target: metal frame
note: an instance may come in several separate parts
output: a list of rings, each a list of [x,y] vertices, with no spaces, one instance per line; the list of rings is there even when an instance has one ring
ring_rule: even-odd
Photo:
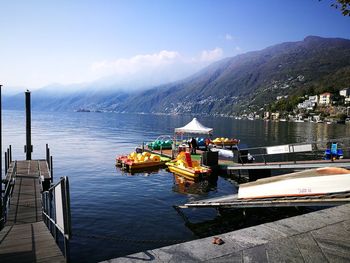
[[[6,171],[8,179],[7,177],[6,180],[7,178],[6,186],[4,192],[4,194],[2,200],[2,209],[1,207],[2,216],[0,219],[0,226],[3,226],[7,220],[7,216],[10,205],[11,197],[13,192],[17,170],[17,162],[15,161],[10,175],[8,172],[8,170]]]
[[[346,153],[350,152],[350,137],[342,137],[344,138],[333,139],[321,141],[313,141],[301,143],[286,144],[289,148],[289,152],[285,153],[267,154],[267,147],[259,147],[243,148],[239,148],[239,144],[237,147],[238,154],[241,151],[247,151],[255,158],[256,162],[261,162],[256,160],[259,159],[266,165],[269,161],[270,164],[274,162],[279,162],[276,160],[282,158],[295,163],[295,164],[301,161],[300,158],[304,158],[301,160],[306,160],[305,157],[310,160],[314,159],[318,159],[323,156],[324,152],[327,147],[322,148],[321,144],[325,146],[329,143],[336,142],[342,144],[342,148]],[[312,144],[312,151],[295,151],[294,148],[303,145],[307,144]],[[246,165],[250,166],[250,163],[246,163],[242,160],[248,156],[240,154],[238,157],[242,166]],[[284,145],[273,145],[276,146],[286,146]],[[269,157],[272,160],[268,160]],[[330,160],[331,163],[333,160]]]
[[[43,216],[43,220],[58,244],[58,231],[62,234],[64,242],[64,246],[63,251],[67,262],[71,261],[70,260],[69,251],[70,250],[69,243],[72,234],[71,227],[70,201],[69,185],[68,177],[61,177],[59,182],[52,186],[49,190],[42,193]],[[63,230],[57,223],[57,217],[55,203],[55,193],[57,186],[61,186],[61,198],[60,202],[62,202],[64,225]]]

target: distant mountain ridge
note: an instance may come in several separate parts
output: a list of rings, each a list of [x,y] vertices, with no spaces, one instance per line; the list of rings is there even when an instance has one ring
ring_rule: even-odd
[[[250,52],[216,62],[195,74],[183,80],[156,87],[145,91],[130,93],[109,91],[107,95],[95,91],[91,94],[82,92],[76,94],[59,98],[41,103],[43,97],[32,103],[34,108],[36,103],[40,109],[48,107],[52,110],[72,110],[80,108],[121,112],[179,114],[191,114],[224,115],[231,116],[243,111],[254,111],[275,100],[278,95],[291,95],[306,92],[316,92],[325,90],[329,87],[338,90],[349,86],[350,80],[350,40],[337,38],[325,38],[314,36],[310,36],[301,41],[278,44],[259,51]]]

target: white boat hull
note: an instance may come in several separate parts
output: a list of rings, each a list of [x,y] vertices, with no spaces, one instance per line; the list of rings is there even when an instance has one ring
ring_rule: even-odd
[[[296,173],[262,179],[249,183],[240,185],[238,193],[238,198],[263,198],[274,197],[297,196],[317,195],[324,194],[342,192],[350,191],[350,171],[342,168],[321,168],[319,169],[314,169]]]

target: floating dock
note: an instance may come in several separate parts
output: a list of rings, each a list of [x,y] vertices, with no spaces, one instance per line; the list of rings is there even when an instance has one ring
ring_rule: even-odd
[[[157,262],[271,262],[350,262],[350,204],[347,204],[294,217],[284,219],[215,236],[220,238],[224,243],[221,245],[213,244],[214,237],[209,237],[192,241],[138,253],[104,261],[104,263],[131,262],[144,262],[148,261]]]
[[[28,161],[17,161],[10,163],[6,178],[8,180],[7,184],[13,184],[13,190],[10,201],[11,205],[7,216],[7,220],[5,226],[0,232],[0,262],[66,262],[66,260],[56,243],[54,238],[43,221],[42,216],[42,204],[41,195],[43,182],[51,179],[51,174],[46,160],[30,160]]]

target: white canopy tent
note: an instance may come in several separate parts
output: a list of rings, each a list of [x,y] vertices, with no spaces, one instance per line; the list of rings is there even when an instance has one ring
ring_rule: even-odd
[[[178,128],[175,128],[175,134],[193,133],[198,134],[212,134],[213,130],[213,128],[210,128],[206,127],[199,122],[196,118],[192,118],[194,119],[186,125],[182,127]]]

